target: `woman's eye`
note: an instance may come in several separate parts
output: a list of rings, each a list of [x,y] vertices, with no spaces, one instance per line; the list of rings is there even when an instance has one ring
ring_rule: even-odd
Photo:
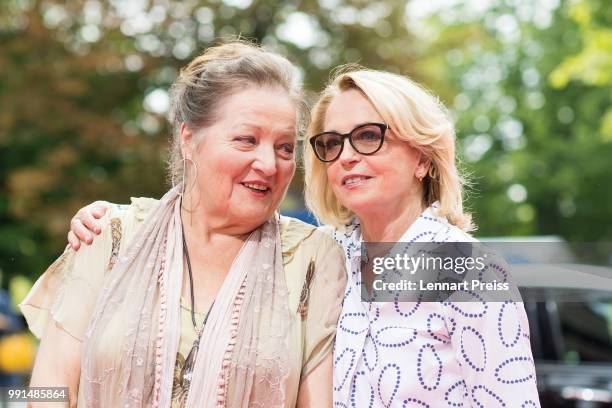
[[[254,145],[256,144],[256,140],[255,137],[251,136],[239,136],[241,137],[237,137],[233,140],[246,144]]]
[[[358,135],[359,140],[360,139],[369,141],[376,140],[380,139],[380,135],[373,131],[364,131]]]
[[[328,140],[325,144],[325,148],[330,149],[332,149],[341,145],[342,143],[342,141],[338,139],[330,139],[332,140]]]
[[[280,149],[284,152],[289,154],[293,154],[295,148],[293,144],[287,143],[279,146]]]

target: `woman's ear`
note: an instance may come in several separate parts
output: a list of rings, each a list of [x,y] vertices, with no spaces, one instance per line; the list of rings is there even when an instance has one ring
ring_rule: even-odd
[[[419,160],[418,164],[415,169],[415,177],[421,181],[428,173],[432,162],[430,158],[427,157],[424,153],[420,152],[419,155]]]
[[[193,133],[189,127],[183,122],[180,127],[180,131],[181,149],[182,157],[191,158],[191,150],[190,148],[193,137]]]

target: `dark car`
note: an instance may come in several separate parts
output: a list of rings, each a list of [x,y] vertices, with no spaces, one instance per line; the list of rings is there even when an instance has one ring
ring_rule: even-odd
[[[529,320],[532,350],[534,356],[542,407],[612,407],[612,268],[572,264],[560,266],[536,264],[512,265],[513,275],[520,288]]]

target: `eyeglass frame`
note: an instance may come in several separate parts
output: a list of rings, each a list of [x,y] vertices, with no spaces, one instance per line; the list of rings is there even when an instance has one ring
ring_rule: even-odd
[[[333,131],[328,131],[319,133],[313,136],[309,140],[309,142],[312,147],[314,153],[318,160],[325,163],[330,163],[336,161],[342,154],[345,144],[345,140],[348,139],[351,146],[358,154],[369,156],[375,154],[382,148],[385,140],[385,132],[391,129],[389,125],[383,123],[369,122],[357,126],[349,132],[344,134]],[[364,153],[358,150],[353,143],[352,137],[354,132],[359,129],[368,126],[377,126],[381,131],[381,139],[378,148],[372,152],[368,153]],[[342,137],[342,144],[338,154],[333,160],[323,160],[318,154],[315,145],[317,138],[326,134],[333,134]]]

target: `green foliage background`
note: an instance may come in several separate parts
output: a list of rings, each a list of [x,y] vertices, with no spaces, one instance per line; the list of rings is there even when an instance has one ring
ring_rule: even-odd
[[[603,241],[612,239],[612,168],[612,10],[606,0],[541,1],[519,0],[493,1],[485,7],[478,1],[449,1],[447,6],[425,13],[418,13],[426,1],[298,0],[282,2],[266,0],[171,0],[105,1],[5,0],[0,3],[0,267],[5,288],[11,281],[20,292],[63,250],[70,215],[86,203],[99,199],[126,203],[130,196],[161,196],[166,189],[165,162],[169,131],[163,112],[146,101],[155,90],[167,90],[182,65],[218,38],[242,34],[286,55],[303,68],[305,86],[314,93],[324,85],[333,66],[350,62],[407,74],[439,95],[455,117],[463,166],[472,179],[467,205],[474,212],[480,235],[558,235],[570,241]],[[285,209],[300,207],[301,177],[295,178]]]

